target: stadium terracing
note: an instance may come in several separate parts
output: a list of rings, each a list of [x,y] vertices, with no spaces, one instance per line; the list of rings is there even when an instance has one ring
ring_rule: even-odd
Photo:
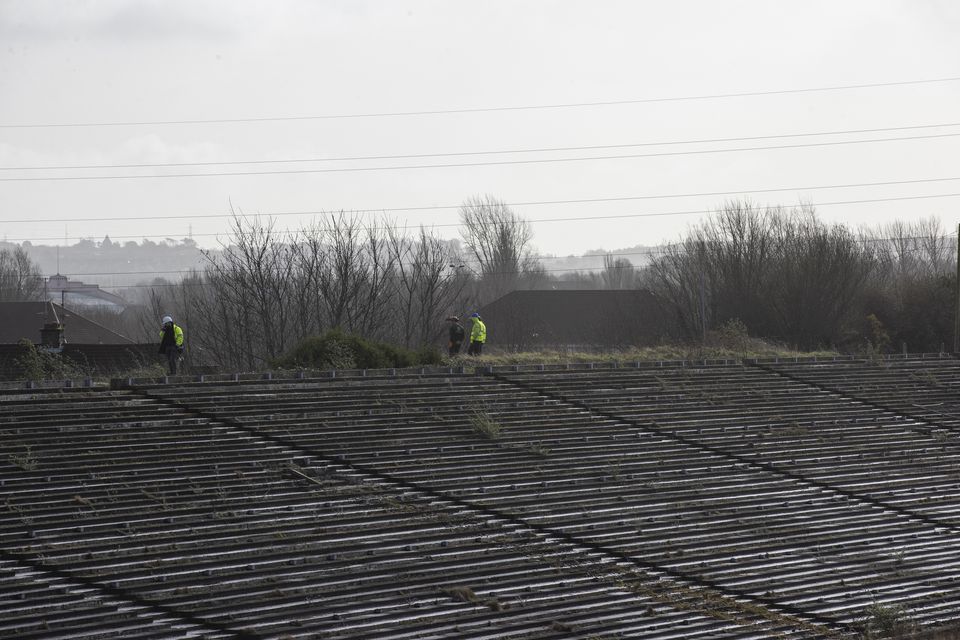
[[[931,629],[956,627],[960,615],[960,360],[944,355],[898,358],[637,363],[314,372],[114,380],[109,386],[86,381],[8,385],[0,396],[0,638],[538,639],[543,638],[857,638],[869,624]]]

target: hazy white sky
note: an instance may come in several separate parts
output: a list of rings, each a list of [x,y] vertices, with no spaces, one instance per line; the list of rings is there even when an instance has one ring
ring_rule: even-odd
[[[705,214],[653,215],[714,210],[727,196],[683,195],[740,191],[762,205],[814,202],[822,218],[856,226],[937,216],[953,231],[960,197],[925,197],[960,193],[960,80],[843,90],[664,101],[656,99],[960,78],[960,4],[951,0],[773,1],[502,0],[460,1],[0,0],[0,237],[50,244],[93,238],[193,237],[203,245],[215,245],[231,203],[246,214],[455,206],[471,195],[489,194],[510,203],[589,200],[564,204],[516,204],[515,211],[534,222],[535,244],[543,253],[566,254],[675,240]],[[390,212],[402,224],[435,226],[444,237],[456,236],[456,209]],[[626,101],[616,105],[366,117],[320,117]],[[874,132],[711,142],[695,141],[863,130]],[[278,216],[278,226],[295,228],[311,219],[311,214]],[[245,173],[206,177],[122,178],[199,173]],[[832,185],[932,180],[938,181],[825,189]],[[182,166],[85,168],[91,165],[172,164]],[[886,141],[797,147],[817,143],[881,139]],[[259,121],[159,124],[163,122],[259,119]],[[94,123],[113,126],[30,126]],[[823,204],[878,199],[886,202]]]

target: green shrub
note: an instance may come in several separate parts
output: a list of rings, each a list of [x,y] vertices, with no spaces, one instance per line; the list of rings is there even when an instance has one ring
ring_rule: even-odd
[[[443,356],[435,349],[425,348],[415,351],[389,344],[372,341],[334,329],[321,336],[310,337],[304,340],[285,355],[272,362],[272,366],[279,368],[356,369],[397,368],[440,364]]]
[[[13,361],[14,379],[28,380],[63,379],[84,377],[85,373],[82,369],[70,362],[66,361],[57,353],[51,353],[35,346],[30,340],[23,338],[17,342],[18,349]]]
[[[867,353],[873,352],[879,354],[890,351],[891,343],[890,337],[882,322],[876,315],[871,313],[867,316],[866,320],[870,328],[870,334],[866,348]]]

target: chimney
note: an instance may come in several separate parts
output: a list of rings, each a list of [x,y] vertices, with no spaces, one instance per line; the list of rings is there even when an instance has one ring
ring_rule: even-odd
[[[63,338],[64,328],[62,324],[54,322],[55,323],[45,323],[41,331],[41,347],[50,348],[58,349],[62,347],[64,342]]]

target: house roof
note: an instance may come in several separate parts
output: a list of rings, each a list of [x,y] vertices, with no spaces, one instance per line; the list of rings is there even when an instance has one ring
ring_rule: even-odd
[[[647,290],[634,289],[614,290],[597,290],[541,289],[543,290],[514,290],[483,308],[492,310],[504,304],[521,305],[531,307],[542,315],[575,315],[583,313],[592,314],[609,310],[617,311],[638,304],[648,303],[653,297]]]
[[[663,330],[662,309],[654,296],[648,290],[520,290],[514,291],[483,307],[479,312],[487,325],[490,341],[500,345],[540,344],[636,344],[655,340]]]
[[[80,304],[107,304],[124,307],[128,304],[126,300],[120,296],[103,290],[96,284],[89,284],[79,281],[70,281],[67,276],[59,274],[48,277],[46,288],[47,294],[51,300],[56,300],[63,296],[67,296]]]
[[[134,344],[132,340],[55,303],[43,301],[29,301],[25,302],[0,302],[0,344],[14,344],[24,337],[39,345],[41,341],[41,330],[44,324],[58,322],[64,325],[64,340],[70,344]]]

